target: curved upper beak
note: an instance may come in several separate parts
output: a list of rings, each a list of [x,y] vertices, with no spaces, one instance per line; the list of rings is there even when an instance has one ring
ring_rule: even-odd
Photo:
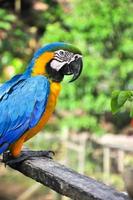
[[[72,82],[76,80],[80,75],[82,71],[83,65],[82,58],[77,58],[79,59],[75,60],[68,64],[64,66],[63,74],[66,75],[73,75],[72,79],[68,82]]]
[[[78,58],[78,60],[74,61],[71,62],[70,65],[72,72],[73,76],[71,80],[68,82],[72,82],[76,80],[80,75],[82,71],[83,65],[82,58]]]

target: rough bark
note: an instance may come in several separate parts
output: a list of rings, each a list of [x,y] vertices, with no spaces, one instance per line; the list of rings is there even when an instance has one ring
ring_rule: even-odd
[[[124,194],[117,191],[111,187],[104,184],[89,177],[80,174],[50,159],[44,158],[39,158],[35,157],[34,159],[25,161],[21,163],[10,165],[10,167],[14,169],[19,171],[25,175],[44,185],[49,187],[57,192],[61,194],[69,197],[75,200],[129,200],[129,197]]]

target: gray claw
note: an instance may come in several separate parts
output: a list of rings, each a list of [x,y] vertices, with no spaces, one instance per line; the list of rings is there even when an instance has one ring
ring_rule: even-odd
[[[55,154],[53,151],[38,151],[26,150],[28,151],[23,150],[21,153],[21,154],[18,158],[14,158],[8,150],[8,152],[4,152],[3,155],[3,159],[2,161],[5,165],[6,168],[6,165],[11,165],[19,163],[29,159],[35,159],[37,157],[43,157],[41,158],[45,157],[51,159],[52,159]]]

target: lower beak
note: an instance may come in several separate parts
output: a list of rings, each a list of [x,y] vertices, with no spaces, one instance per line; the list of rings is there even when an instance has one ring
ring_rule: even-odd
[[[72,79],[68,82],[72,82],[76,80],[80,75],[82,71],[83,65],[82,59],[80,58],[78,58],[78,60],[73,61],[70,63],[64,66],[64,70],[63,71],[64,75],[73,75]]]

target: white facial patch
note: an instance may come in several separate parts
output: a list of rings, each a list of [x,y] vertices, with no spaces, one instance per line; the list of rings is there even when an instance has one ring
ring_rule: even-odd
[[[53,60],[52,60],[50,64],[51,68],[56,69],[54,70],[58,71],[66,64],[68,64],[77,59],[81,57],[82,57],[82,56],[78,54],[74,54],[74,53],[62,50],[57,50],[59,51],[55,51],[55,55]]]
[[[56,60],[52,60],[51,65],[51,67],[57,71],[59,71],[66,63],[66,61],[62,62],[60,62]]]

